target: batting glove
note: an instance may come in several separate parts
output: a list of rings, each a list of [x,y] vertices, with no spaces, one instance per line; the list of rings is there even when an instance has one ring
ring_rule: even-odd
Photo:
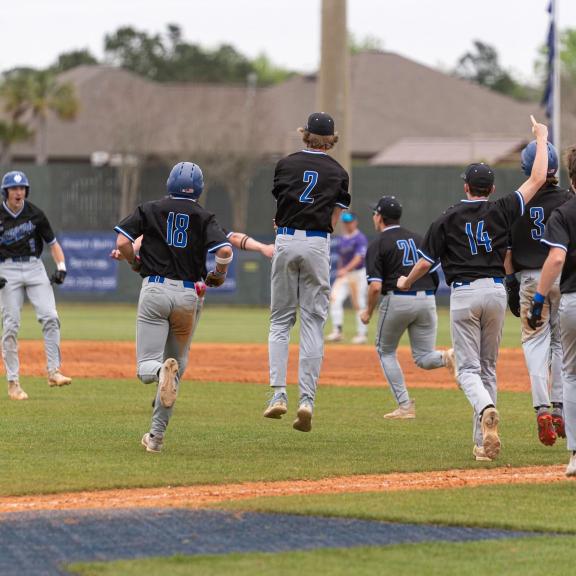
[[[0,277],[0,289],[4,288],[7,282],[6,278],[2,277]]]
[[[543,325],[542,316],[542,312],[545,298],[541,293],[536,292],[532,301],[530,311],[528,312],[527,319],[528,325],[534,330]]]
[[[50,279],[51,283],[59,285],[63,284],[67,274],[68,273],[64,270],[56,270],[53,274]]]
[[[515,317],[520,317],[520,284],[514,274],[506,275],[505,285],[508,301],[508,305],[510,310]]]

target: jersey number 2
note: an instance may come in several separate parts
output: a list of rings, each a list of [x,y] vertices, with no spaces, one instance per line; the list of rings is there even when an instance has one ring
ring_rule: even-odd
[[[416,244],[412,238],[408,239],[401,239],[396,241],[397,246],[399,250],[403,250],[403,257],[402,266],[411,266],[415,265],[418,259],[417,250]]]
[[[304,191],[301,195],[299,199],[300,203],[306,203],[313,204],[314,200],[310,195],[312,192],[318,181],[318,172],[309,170],[304,172],[303,178],[303,182],[308,183]]]
[[[167,224],[167,232],[166,236],[167,244],[178,248],[185,248],[187,245],[187,231],[189,223],[189,215],[187,214],[170,212],[168,215]]]
[[[482,220],[477,223],[475,236],[473,233],[471,222],[466,223],[465,228],[468,238],[472,255],[478,255],[478,246],[483,246],[488,254],[492,249],[492,242],[488,234],[484,228],[484,221]]]

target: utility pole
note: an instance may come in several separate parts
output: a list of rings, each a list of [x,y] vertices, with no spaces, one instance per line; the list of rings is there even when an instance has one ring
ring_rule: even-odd
[[[332,115],[334,119],[336,130],[339,134],[339,143],[334,147],[333,155],[348,172],[351,166],[349,144],[350,140],[349,103],[349,88],[350,82],[347,25],[347,0],[322,0],[321,27],[321,60],[317,95],[318,111],[323,111]]]

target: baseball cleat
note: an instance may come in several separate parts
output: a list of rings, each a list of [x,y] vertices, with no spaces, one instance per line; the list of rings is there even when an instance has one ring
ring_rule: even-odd
[[[302,403],[299,407],[297,413],[297,417],[293,423],[293,429],[303,432],[307,432],[311,431],[311,426],[312,414],[313,410],[311,405],[307,403]]]
[[[334,330],[324,339],[328,342],[339,342],[343,340],[343,336],[341,331],[337,330]]]
[[[456,361],[453,347],[449,349],[442,352],[444,365],[451,373],[457,381],[457,374]]]
[[[367,337],[363,335],[356,335],[352,338],[351,343],[354,344],[366,344],[367,342]]]
[[[541,443],[547,446],[552,446],[556,442],[557,436],[552,417],[548,412],[542,412],[537,416],[538,436]]]
[[[263,414],[264,417],[274,419],[281,419],[282,416],[287,413],[287,398],[286,394],[280,393],[282,394],[274,394]]]
[[[175,402],[178,390],[177,385],[178,363],[174,358],[168,358],[164,362],[160,371],[159,380],[160,403],[166,408],[171,408]]]
[[[484,447],[476,445],[475,445],[473,449],[473,457],[474,455],[476,461],[492,461],[492,458],[488,457],[485,452]]]
[[[8,382],[8,395],[10,399],[15,400],[25,400],[29,398],[27,394],[21,387],[19,381],[15,380]]]
[[[49,373],[48,382],[49,387],[59,387],[69,385],[72,383],[72,379],[63,375],[59,370],[55,370]]]
[[[572,477],[576,476],[576,452],[572,452],[572,454],[569,462],[565,471],[565,475],[568,477]]]
[[[563,416],[560,414],[556,414],[552,413],[552,421],[557,437],[566,438],[565,425]]]
[[[415,407],[415,400],[410,400],[409,404],[405,406],[400,406],[392,412],[384,415],[384,419],[412,419],[416,418]]]
[[[499,454],[501,446],[501,442],[498,434],[499,414],[495,407],[488,407],[482,412],[481,424],[483,440],[483,446],[485,454],[488,458],[495,459]]]
[[[149,433],[145,433],[141,440],[141,444],[145,447],[147,452],[155,453],[159,453],[162,449],[163,445],[163,439],[157,436],[153,436]]]

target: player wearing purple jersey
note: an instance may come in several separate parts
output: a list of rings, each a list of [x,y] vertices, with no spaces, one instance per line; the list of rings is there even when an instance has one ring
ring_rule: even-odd
[[[356,216],[352,213],[348,212],[341,215],[341,222],[345,233],[340,237],[337,249],[338,254],[337,267],[337,277],[332,287],[330,302],[330,313],[332,325],[332,331],[325,340],[332,342],[342,341],[343,337],[344,303],[349,296],[356,315],[357,332],[351,342],[355,344],[365,344],[367,339],[367,326],[361,322],[360,315],[366,304],[367,285],[366,278],[365,259],[368,241],[365,235],[359,230]]]

